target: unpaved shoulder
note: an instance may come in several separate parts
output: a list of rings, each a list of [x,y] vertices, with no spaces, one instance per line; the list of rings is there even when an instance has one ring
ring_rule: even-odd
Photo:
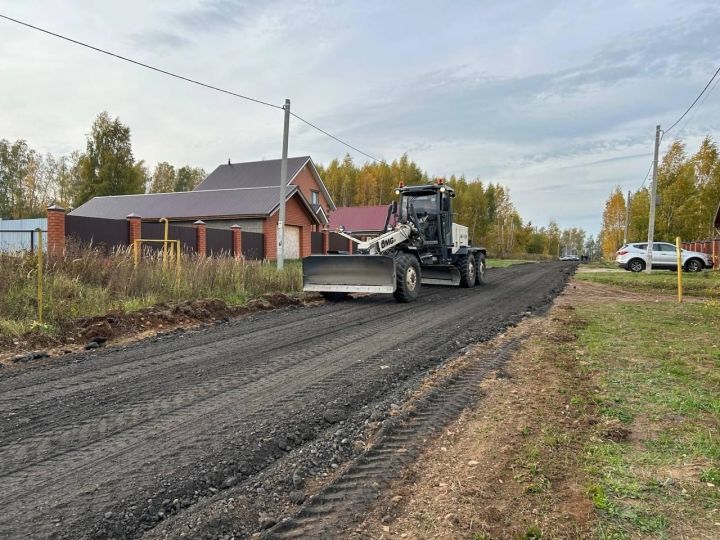
[[[361,525],[352,532],[360,538],[540,538],[581,538],[590,536],[593,518],[593,507],[586,493],[586,479],[576,460],[584,439],[595,423],[585,401],[589,383],[587,377],[580,373],[570,345],[575,339],[574,297],[582,292],[571,284],[548,314],[524,320],[511,333],[528,337],[503,368],[481,383],[482,398],[432,441],[418,459],[378,502]],[[496,343],[475,348],[474,355],[489,355]]]

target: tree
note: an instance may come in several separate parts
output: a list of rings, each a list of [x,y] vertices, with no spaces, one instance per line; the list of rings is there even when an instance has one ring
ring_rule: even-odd
[[[708,135],[703,141],[699,150],[691,159],[695,171],[698,193],[698,207],[697,238],[713,237],[713,223],[716,211],[720,202],[720,158],[717,146]]]
[[[635,242],[647,239],[649,220],[650,198],[649,192],[647,188],[642,188],[631,195],[629,206],[628,242]]]
[[[152,176],[149,192],[152,193],[165,193],[174,191],[176,180],[176,174],[174,166],[173,166],[167,162],[159,162],[156,166]]]
[[[602,239],[602,252],[604,257],[608,259],[614,258],[615,252],[622,244],[624,233],[626,203],[619,186],[612,193],[606,202],[603,220],[601,235]]]
[[[192,191],[205,177],[207,173],[201,168],[192,167],[187,165],[178,169],[175,182],[174,191],[178,192],[183,191]]]
[[[18,218],[27,217],[24,213],[25,206],[23,192],[23,182],[31,167],[35,152],[28,148],[27,141],[19,140],[13,143],[3,139],[0,143],[0,217],[11,218]]]
[[[122,124],[118,118],[112,119],[107,112],[102,112],[97,117],[87,138],[86,152],[79,158],[79,168],[80,186],[75,205],[77,206],[96,196],[118,195],[143,193],[145,186],[145,177],[141,167],[136,166],[133,155],[131,145],[130,128]]]

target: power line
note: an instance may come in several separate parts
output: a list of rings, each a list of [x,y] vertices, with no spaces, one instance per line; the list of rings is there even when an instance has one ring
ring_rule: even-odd
[[[130,58],[72,38],[57,33],[8,16],[0,14],[0,18],[66,41],[138,66],[175,78],[222,93],[270,107],[278,109],[284,109],[284,107],[265,101],[234,92],[192,79]],[[378,159],[341,139],[324,130],[294,113],[290,112],[291,115],[314,129],[355,151],[377,162],[383,162],[383,160]]]
[[[703,105],[711,95],[716,88],[720,82],[720,78],[717,78],[714,84],[710,87],[696,107],[693,109],[692,113],[688,115],[683,123],[679,126],[679,130],[677,136],[678,138],[682,135],[689,124],[692,120],[696,116],[698,111]]]
[[[703,95],[714,80],[720,72],[720,66],[715,72],[703,89],[687,109],[668,129],[663,132],[663,136],[664,135],[671,131],[690,111],[695,105],[698,101]]]
[[[320,132],[340,143],[371,159],[376,162],[384,163],[384,161],[380,159],[376,158],[369,154],[346,142],[333,135],[292,112],[290,114],[297,119]]]
[[[685,111],[667,130],[661,131],[660,140],[669,132],[677,126],[688,114],[703,96],[720,72],[720,66],[714,73],[703,89]],[[640,189],[643,188],[649,176],[653,166],[653,162],[651,162],[650,166],[641,185]],[[698,108],[705,102],[707,98],[717,85],[717,82],[716,83],[700,104]],[[687,125],[689,118],[683,125],[681,132]],[[718,82],[720,82],[719,78]]]
[[[649,176],[653,166],[653,162],[651,159],[650,165],[642,183],[640,187],[641,190],[644,186]]]
[[[0,18],[7,20],[26,27],[69,42],[95,51],[139,66],[148,69],[197,85],[226,94],[277,109],[281,109],[284,107],[224,89],[208,84],[162,69],[109,51],[51,31],[5,15],[0,14]]]

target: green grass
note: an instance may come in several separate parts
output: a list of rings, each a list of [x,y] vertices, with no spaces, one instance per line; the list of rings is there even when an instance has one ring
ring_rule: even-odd
[[[178,273],[172,264],[164,268],[158,254],[145,256],[136,269],[130,250],[121,250],[108,256],[95,249],[69,246],[64,258],[45,259],[43,308],[46,332],[55,333],[66,331],[75,319],[106,314],[112,311],[130,312],[161,302],[177,302],[202,298],[219,298],[233,305],[239,305],[268,292],[294,292],[300,290],[302,279],[300,262],[289,260],[282,272],[278,272],[274,263],[240,262],[230,258],[199,258],[191,256],[183,256]],[[32,328],[37,318],[37,258],[29,254],[0,254],[0,330],[0,337],[18,337]]]
[[[599,435],[586,443],[584,457],[585,468],[592,480],[587,492],[599,516],[597,538],[671,537],[673,524],[700,523],[714,527],[712,509],[720,505],[719,490],[706,484],[720,476],[720,304],[714,302],[677,304],[669,301],[657,302],[641,301],[636,303],[583,304],[576,312],[588,325],[579,332],[578,360],[598,386],[593,399],[603,422],[617,421],[631,430],[629,439],[616,442]]]
[[[518,264],[523,264],[528,263],[533,261],[514,259],[502,259],[488,258],[486,261],[486,265],[491,268],[503,268]]]
[[[677,294],[677,274],[666,270],[655,270],[649,275],[645,273],[635,273],[623,271],[613,272],[579,272],[575,277],[580,280],[603,284],[616,286],[626,290],[646,292],[653,292],[661,294]],[[714,271],[707,271],[698,273],[683,273],[683,291],[684,295],[714,298],[720,298],[720,272]]]

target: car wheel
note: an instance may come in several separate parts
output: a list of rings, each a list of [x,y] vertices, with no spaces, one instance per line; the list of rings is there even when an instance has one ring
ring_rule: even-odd
[[[628,264],[628,269],[633,272],[642,272],[645,268],[645,264],[643,260],[639,259],[632,259]]]
[[[686,262],[685,266],[685,270],[688,272],[699,272],[702,270],[703,266],[701,262],[697,259],[691,259]]]

